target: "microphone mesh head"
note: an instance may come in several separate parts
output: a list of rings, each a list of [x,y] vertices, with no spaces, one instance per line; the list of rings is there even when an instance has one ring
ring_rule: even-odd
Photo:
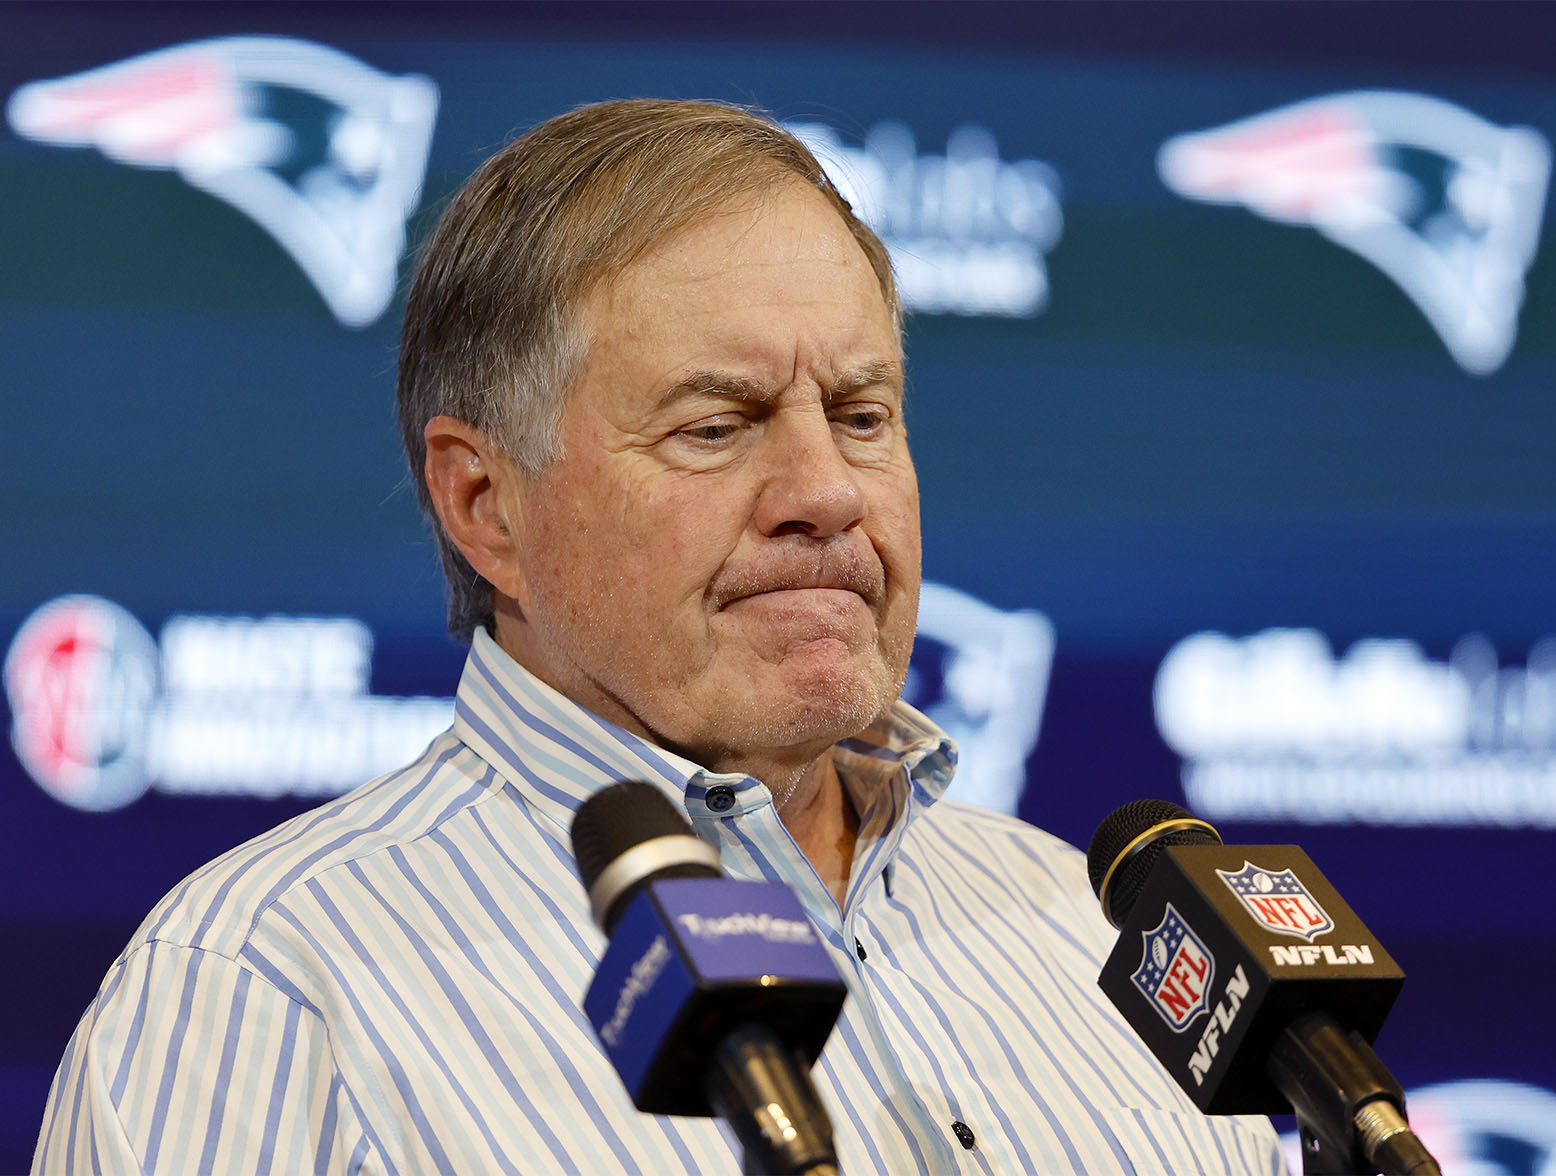
[[[685,816],[653,785],[640,781],[622,781],[604,788],[587,799],[577,811],[571,829],[571,839],[579,873],[586,890],[591,890],[603,870],[619,856],[636,845],[657,837],[672,835],[696,836]]]
[[[1121,806],[1104,819],[1093,836],[1087,853],[1088,875],[1094,891],[1103,902],[1105,915],[1115,927],[1121,927],[1127,919],[1157,859],[1165,848],[1173,845],[1220,844],[1220,837],[1203,827],[1167,829],[1139,846],[1120,864],[1119,859],[1138,838],[1160,825],[1181,820],[1199,820],[1183,806],[1162,800],[1142,799]],[[1106,896],[1101,892],[1105,881],[1109,884]]]

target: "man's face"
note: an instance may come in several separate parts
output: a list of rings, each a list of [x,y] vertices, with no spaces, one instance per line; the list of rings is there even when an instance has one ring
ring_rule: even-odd
[[[901,689],[915,628],[920,567],[917,487],[904,430],[900,349],[877,279],[860,247],[822,195],[796,181],[781,181],[769,193],[666,239],[592,294],[581,310],[589,354],[562,416],[562,457],[512,493],[521,527],[516,600],[525,622],[515,653],[533,671],[584,706],[718,769],[770,754],[810,754],[863,729],[889,706]]]

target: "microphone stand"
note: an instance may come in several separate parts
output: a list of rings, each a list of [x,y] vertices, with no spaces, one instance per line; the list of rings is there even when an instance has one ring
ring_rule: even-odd
[[[1315,1011],[1295,1020],[1277,1039],[1269,1062],[1271,1079],[1294,1108],[1299,1122],[1304,1176],[1345,1176],[1381,1172],[1383,1176],[1442,1176],[1438,1165],[1410,1129],[1404,1115],[1404,1092],[1360,1033],[1346,1031],[1328,1014]]]
[[[771,1030],[753,1022],[733,1031],[719,1044],[705,1082],[706,1095],[716,1112],[732,1127],[744,1147],[744,1172],[767,1176],[839,1176],[830,1120],[809,1083],[796,1080],[808,1071],[803,1059],[790,1056]]]

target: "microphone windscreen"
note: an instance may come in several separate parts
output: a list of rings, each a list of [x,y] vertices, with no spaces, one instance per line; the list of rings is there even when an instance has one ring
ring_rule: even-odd
[[[610,863],[638,844],[662,836],[695,836],[690,824],[663,793],[652,785],[639,781],[621,781],[598,791],[580,806],[573,821],[571,835],[578,871],[586,889],[592,890],[600,875]]]
[[[1178,804],[1156,799],[1138,799],[1116,809],[1103,820],[1093,836],[1087,854],[1088,876],[1112,926],[1123,927],[1160,854],[1171,845],[1221,844],[1219,833]]]

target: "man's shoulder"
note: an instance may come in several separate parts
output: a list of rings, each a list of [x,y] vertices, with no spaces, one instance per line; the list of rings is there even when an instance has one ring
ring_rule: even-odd
[[[910,830],[904,850],[932,865],[941,880],[961,879],[985,893],[1000,891],[1022,904],[1032,904],[1051,917],[1059,918],[1097,948],[1111,941],[1111,929],[1106,925],[1088,879],[1085,854],[1064,839],[1017,817],[944,798],[932,806]]]
[[[151,942],[172,943],[236,958],[268,908],[286,895],[335,869],[418,839],[478,803],[498,785],[491,771],[451,733],[444,733],[413,763],[376,779],[331,802],[297,816],[215,858],[176,885],[150,913],[128,945],[126,955]]]
[[[1078,848],[1058,836],[1015,816],[949,798],[943,798],[932,806],[926,815],[933,825],[949,835],[954,831],[966,831],[994,844],[1007,846],[1010,852],[1019,852],[1052,862],[1074,865],[1078,860],[1084,870],[1084,856]]]

